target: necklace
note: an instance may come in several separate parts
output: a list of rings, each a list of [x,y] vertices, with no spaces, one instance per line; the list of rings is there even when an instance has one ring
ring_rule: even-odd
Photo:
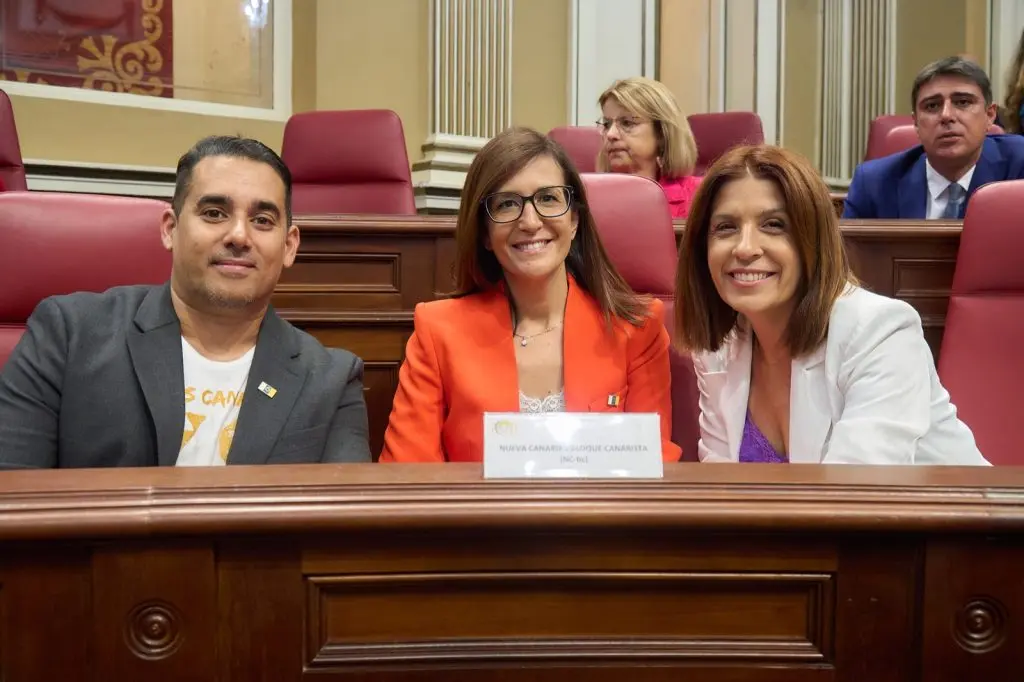
[[[514,331],[514,337],[520,339],[520,345],[523,347],[527,346],[529,340],[552,331],[560,327],[562,323],[560,322],[542,331],[529,335],[522,335]]]

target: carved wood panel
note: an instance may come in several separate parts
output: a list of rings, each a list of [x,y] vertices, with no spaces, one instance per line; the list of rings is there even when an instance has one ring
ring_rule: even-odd
[[[97,679],[126,679],[170,682],[195,677],[198,671],[213,671],[216,662],[217,613],[215,608],[217,589],[215,555],[213,547],[169,542],[160,547],[98,546],[93,553],[91,587],[94,607],[92,625]]]
[[[1024,607],[1024,596],[1019,589],[1008,589],[1007,579],[1022,585],[1021,568],[1024,564],[1024,544],[1017,538],[975,538],[969,542],[935,541],[929,544],[924,579],[925,583],[922,678],[931,682],[950,682],[967,679],[1012,679],[1024,672],[1024,619],[1018,617]]]

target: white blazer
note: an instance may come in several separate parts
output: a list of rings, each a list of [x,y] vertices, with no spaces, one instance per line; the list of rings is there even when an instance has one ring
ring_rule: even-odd
[[[924,464],[989,465],[979,451],[969,428],[956,417],[956,410],[939,381],[930,349],[925,341],[919,315],[909,304],[851,286],[833,307],[826,342],[812,354],[793,360],[791,381],[789,455],[790,463]],[[716,353],[695,353],[694,362],[700,394],[700,437],[697,454],[702,462],[737,462],[748,406],[752,353],[752,333],[733,333]]]

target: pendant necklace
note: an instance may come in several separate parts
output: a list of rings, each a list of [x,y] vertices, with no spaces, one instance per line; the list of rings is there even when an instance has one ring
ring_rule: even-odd
[[[520,339],[520,344],[522,347],[526,347],[529,340],[541,335],[545,334],[561,326],[561,322],[557,323],[540,332],[529,335],[522,335],[517,332],[514,332],[514,337]]]

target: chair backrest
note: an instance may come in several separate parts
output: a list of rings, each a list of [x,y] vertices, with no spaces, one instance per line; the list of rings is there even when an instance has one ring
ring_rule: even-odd
[[[12,105],[8,95],[0,89],[0,191],[22,191],[27,190],[27,182]]]
[[[764,137],[761,119],[755,112],[726,112],[694,114],[688,116],[688,122],[693,133],[698,151],[698,158],[694,174],[703,175],[712,164],[730,148],[743,144],[759,144],[764,142]]]
[[[868,149],[865,160],[880,158],[904,151],[921,144],[912,118],[908,116],[890,116],[883,118],[892,119],[885,122],[887,127],[882,132],[881,125],[877,131],[873,122],[872,129],[869,133]],[[999,125],[991,124],[987,132],[988,135],[996,135],[1006,133]],[[896,123],[896,119],[906,119],[910,122],[902,123]]]
[[[416,214],[415,199],[402,123],[397,114],[389,110],[309,111],[294,115],[286,123],[281,156],[291,171],[293,182],[293,211],[298,214],[331,213]]]
[[[864,160],[870,160],[886,156],[893,152],[886,152],[886,138],[889,132],[894,128],[902,126],[913,126],[913,117],[909,115],[881,115],[872,120],[869,127]]]
[[[895,154],[913,148],[921,143],[916,130],[915,126],[912,124],[892,127],[877,146],[875,150],[881,156],[872,158],[878,158]]]
[[[985,185],[978,189],[968,205],[959,247],[939,360],[939,375],[963,421],[972,429],[982,454],[994,464],[1024,465],[1024,454],[1019,445],[1019,421],[1024,411],[1024,394],[1021,390],[1024,367],[1024,272],[1020,265],[1019,255],[1024,248],[1024,215],[1019,211],[1024,199],[1024,179]]]
[[[659,185],[643,177],[616,173],[583,174],[588,204],[602,242],[614,266],[635,291],[657,297],[665,303],[665,323],[671,338],[674,328],[674,293],[677,253],[673,224],[667,200]],[[673,413],[671,438],[682,448],[684,459],[695,460],[699,435],[698,418],[698,391],[692,362],[688,355],[678,353],[673,349],[670,353]]]
[[[114,286],[138,284],[157,284],[166,281],[170,272],[171,254],[162,247],[159,234],[159,220],[167,204],[161,201],[120,197],[32,192],[0,192],[0,365],[1,369],[24,331],[26,321],[39,302],[50,296],[85,291],[101,292]]]
[[[597,171],[597,158],[603,143],[601,132],[596,126],[564,126],[554,128],[548,133],[548,137],[557,142],[564,148],[580,173],[593,173]]]

